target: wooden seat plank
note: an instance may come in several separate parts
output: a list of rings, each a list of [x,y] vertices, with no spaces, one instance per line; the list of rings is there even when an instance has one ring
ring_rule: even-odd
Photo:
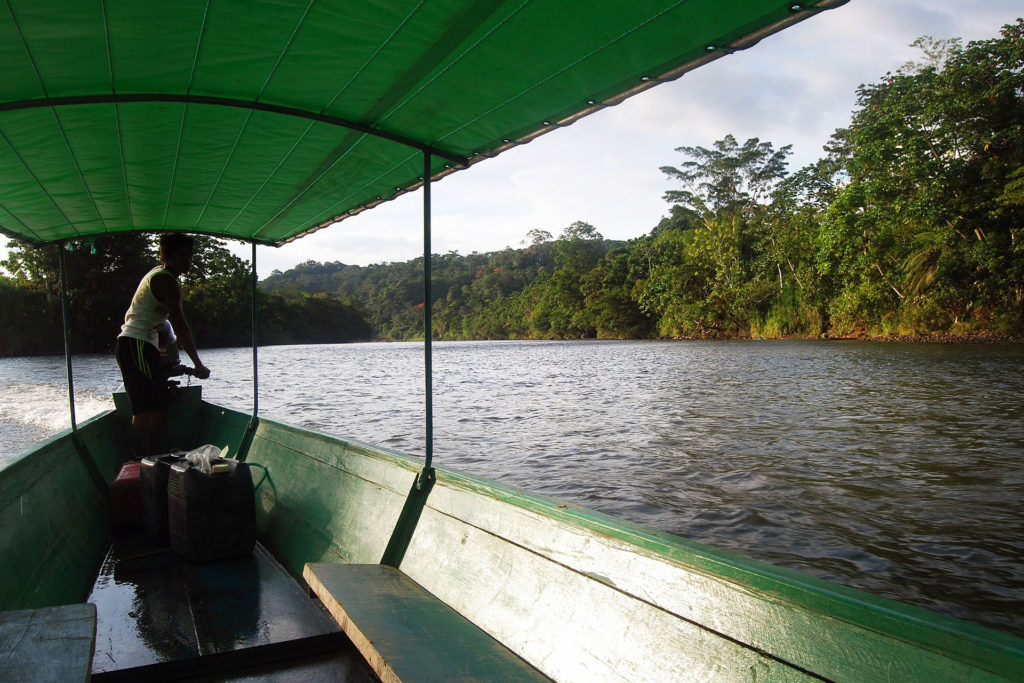
[[[94,605],[85,603],[35,609],[0,612],[0,681],[89,681],[95,642],[96,610]]]
[[[537,670],[460,614],[452,609],[396,568],[385,565],[355,565],[318,563],[305,565],[304,577],[311,588],[332,614],[380,678],[387,683],[398,681],[443,681],[466,680],[513,681],[549,680]]]

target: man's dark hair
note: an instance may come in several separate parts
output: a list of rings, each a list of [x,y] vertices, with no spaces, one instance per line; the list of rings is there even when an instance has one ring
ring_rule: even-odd
[[[180,233],[165,233],[160,236],[160,249],[162,254],[169,256],[184,250],[192,251],[194,248],[194,238],[188,235]]]

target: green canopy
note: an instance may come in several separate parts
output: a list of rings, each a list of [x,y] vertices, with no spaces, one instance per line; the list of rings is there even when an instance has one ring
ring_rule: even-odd
[[[562,0],[177,0],[170,2],[127,0],[7,0],[0,23],[0,232],[30,243],[45,243],[94,234],[130,231],[191,231],[280,245],[422,185],[425,152],[430,154],[432,178],[463,168],[686,71],[845,0],[799,3],[770,0],[593,0],[589,2]]]

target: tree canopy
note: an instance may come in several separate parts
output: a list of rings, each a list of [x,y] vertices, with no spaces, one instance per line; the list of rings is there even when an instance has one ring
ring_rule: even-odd
[[[132,234],[121,236],[100,236],[65,244],[69,321],[73,352],[111,352],[129,303],[141,277],[159,262],[155,239],[148,235]],[[0,355],[27,355],[63,353],[63,340],[59,282],[58,246],[39,248],[12,242],[8,258],[1,265],[13,276],[0,278]],[[192,268],[182,279],[185,310],[198,343],[203,347],[251,345],[252,276],[248,264],[232,254],[221,241],[197,236]],[[261,343],[339,342],[370,338],[370,330],[358,305],[325,297],[300,296],[289,298],[262,293],[258,299],[259,331]]]
[[[527,233],[523,249],[483,255],[435,257],[434,333],[441,338],[774,336],[964,334],[1020,334],[1024,328],[1024,222],[1024,43],[1021,20],[1002,29],[1001,37],[964,44],[958,40],[918,39],[923,57],[857,90],[857,107],[848,126],[836,130],[823,158],[790,174],[786,164],[792,147],[752,138],[742,143],[729,134],[707,146],[677,147],[682,160],[661,169],[675,185],[665,192],[670,214],[644,236],[618,246],[602,240],[593,225],[574,222],[553,241],[551,231],[535,228]],[[419,335],[417,261],[362,269],[344,266],[317,290],[352,296],[363,302],[377,334],[386,339]],[[266,287],[301,286],[311,267],[268,280]]]

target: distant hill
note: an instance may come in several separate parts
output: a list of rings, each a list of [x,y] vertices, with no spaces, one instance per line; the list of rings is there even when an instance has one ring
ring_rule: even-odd
[[[436,337],[450,339],[485,338],[505,338],[518,335],[503,325],[481,325],[481,319],[494,314],[496,306],[509,315],[505,308],[538,280],[559,269],[559,254],[570,241],[561,239],[556,241],[539,241],[526,248],[463,255],[453,252],[432,257],[432,289]],[[316,296],[333,298],[360,309],[377,338],[390,340],[422,338],[423,258],[410,261],[359,266],[335,262],[306,261],[284,272],[277,270],[259,284],[263,291],[288,298]],[[610,251],[625,245],[622,241],[595,239],[574,241],[586,245],[592,266]]]

